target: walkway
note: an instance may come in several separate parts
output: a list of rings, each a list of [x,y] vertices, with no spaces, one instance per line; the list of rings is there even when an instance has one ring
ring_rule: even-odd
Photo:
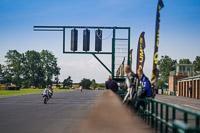
[[[138,116],[134,114],[127,108],[123,105],[118,97],[112,92],[108,90],[103,93],[103,94],[97,102],[93,107],[86,117],[82,122],[81,127],[75,132],[82,133],[151,133],[155,132],[154,129],[153,129]]]

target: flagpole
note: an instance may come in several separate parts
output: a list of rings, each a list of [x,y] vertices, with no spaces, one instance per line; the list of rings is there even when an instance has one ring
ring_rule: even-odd
[[[158,53],[159,39],[160,23],[160,12],[159,12],[164,6],[163,1],[161,0],[158,1],[156,16],[156,21],[155,36],[155,41],[154,50],[153,63],[153,67],[151,79],[151,84],[155,85],[156,81],[157,82],[159,74],[158,73],[157,65],[158,61]]]
[[[145,32],[142,32],[140,35],[138,42],[137,56],[136,67],[136,73],[139,68],[143,69],[145,60],[145,55],[144,51],[145,47],[145,41],[144,36]]]

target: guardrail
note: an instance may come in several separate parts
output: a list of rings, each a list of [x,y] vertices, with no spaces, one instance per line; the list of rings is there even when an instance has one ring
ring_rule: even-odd
[[[199,127],[193,128],[192,129],[189,125],[188,127],[188,124],[186,124],[178,120],[174,120],[173,125],[173,133],[199,133],[200,132]]]
[[[133,110],[134,104],[137,101],[145,102],[143,107],[141,106],[138,112],[138,113],[146,123],[147,121],[150,126],[150,123],[153,129],[154,127],[156,131],[160,130],[161,133],[163,132],[168,133],[169,129],[170,130],[175,133],[183,132],[187,133],[189,132],[200,133],[200,112],[191,111],[191,110],[181,107],[177,105],[161,102],[161,101],[149,98],[144,98],[146,99],[135,99],[133,100],[131,106]],[[124,95],[123,92],[120,92],[119,94],[122,99]],[[190,117],[190,118],[188,117],[189,115]]]

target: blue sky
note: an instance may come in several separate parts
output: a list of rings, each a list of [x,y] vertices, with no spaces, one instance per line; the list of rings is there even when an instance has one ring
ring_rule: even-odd
[[[144,71],[149,78],[151,75],[153,58],[155,31],[155,25],[157,0],[75,0],[71,1],[67,0],[0,0],[0,63],[4,64],[5,59],[4,57],[7,51],[11,49],[15,49],[22,53],[28,50],[35,50],[40,52],[41,50],[46,49],[53,52],[58,59],[58,64],[61,68],[61,73],[60,77],[61,81],[69,75],[70,75],[75,82],[79,82],[84,77],[92,79],[93,77],[98,82],[104,82],[109,74],[91,55],[67,55],[62,53],[62,32],[37,32],[33,31],[33,25],[66,25],[79,26],[77,25],[86,26],[124,26],[131,27],[131,47],[133,50],[133,70],[135,70],[136,54],[137,45],[139,36],[142,31],[145,31],[145,35],[146,49],[145,48],[146,59],[144,67]],[[159,58],[163,55],[167,55],[174,59],[189,58],[192,62],[195,58],[195,57],[200,55],[200,0],[163,0],[165,6],[161,11],[159,52],[158,54]],[[111,66],[110,62],[111,56],[100,56],[103,62],[109,67]],[[110,32],[106,31],[104,35],[108,36]],[[110,45],[109,40],[104,45]],[[70,37],[70,35],[66,35],[66,39]],[[79,44],[81,48],[81,39]]]

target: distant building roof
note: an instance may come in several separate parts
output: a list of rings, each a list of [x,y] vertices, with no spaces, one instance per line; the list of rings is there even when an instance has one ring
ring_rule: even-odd
[[[181,79],[179,81],[192,80],[196,79],[200,79],[200,75],[196,75],[198,76],[194,76]]]

